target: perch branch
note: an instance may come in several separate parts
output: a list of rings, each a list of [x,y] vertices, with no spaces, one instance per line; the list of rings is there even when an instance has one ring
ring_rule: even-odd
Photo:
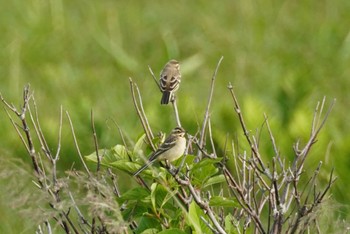
[[[135,92],[134,83],[130,77],[129,79],[130,85],[134,106],[141,122],[142,126],[144,130],[149,143],[153,151],[156,151],[156,149],[153,143],[153,138],[150,132],[149,131],[150,128],[147,125],[147,121],[145,120],[145,116],[142,115],[142,112],[139,107],[136,99]],[[140,105],[142,105],[141,96],[139,98],[140,102],[141,101]]]

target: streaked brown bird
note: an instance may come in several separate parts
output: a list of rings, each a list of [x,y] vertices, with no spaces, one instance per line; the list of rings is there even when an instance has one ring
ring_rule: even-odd
[[[158,160],[167,160],[170,162],[174,161],[183,155],[186,147],[186,145],[185,130],[181,127],[175,127],[172,131],[171,133],[166,139],[163,144],[161,144],[159,148],[152,154],[146,163],[140,169],[136,171],[133,175],[136,176],[148,167]]]
[[[159,81],[161,90],[163,94],[161,100],[161,104],[168,104],[171,99],[173,94],[178,90],[181,81],[180,66],[180,65],[178,61],[171,59],[165,66],[162,71],[160,75],[160,79]]]

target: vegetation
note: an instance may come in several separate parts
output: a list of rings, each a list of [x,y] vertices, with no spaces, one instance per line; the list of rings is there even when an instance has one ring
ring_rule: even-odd
[[[233,117],[234,111],[231,95],[226,85],[231,82],[239,100],[246,125],[252,136],[260,133],[259,149],[266,163],[275,154],[266,125],[266,114],[279,151],[286,160],[286,166],[293,162],[295,154],[291,145],[299,139],[301,146],[305,146],[309,139],[314,106],[327,95],[327,100],[337,99],[337,103],[323,130],[304,165],[305,180],[312,177],[319,162],[323,161],[322,169],[318,175],[320,192],[326,188],[333,168],[338,179],[330,191],[334,202],[326,205],[318,211],[331,217],[323,219],[346,227],[350,194],[346,180],[349,168],[349,123],[347,115],[349,95],[349,51],[348,26],[350,5],[347,1],[327,2],[311,1],[299,3],[271,1],[210,3],[205,1],[190,2],[178,1],[173,3],[140,1],[134,3],[101,1],[96,2],[58,1],[45,2],[35,1],[11,1],[2,3],[0,28],[3,33],[0,42],[3,49],[0,53],[0,93],[9,102],[13,102],[20,111],[22,87],[30,82],[37,103],[41,127],[50,151],[55,152],[59,129],[62,125],[60,159],[56,169],[61,179],[68,175],[63,173],[69,168],[84,169],[76,150],[65,111],[69,112],[82,154],[87,155],[94,151],[90,113],[92,108],[99,148],[109,149],[123,142],[118,130],[122,131],[128,146],[134,146],[144,131],[133,108],[128,77],[137,83],[142,95],[145,113],[154,132],[169,132],[175,123],[172,107],[159,107],[160,96],[149,72],[148,65],[158,74],[161,68],[168,59],[175,58],[181,62],[183,79],[178,95],[178,106],[182,124],[191,135],[200,130],[209,90],[209,84],[216,64],[221,55],[225,57],[218,72],[210,115],[213,139],[218,155],[224,156],[227,134],[232,139],[237,139],[240,153],[248,150],[238,119]],[[4,133],[0,136],[1,148],[1,207],[3,211],[0,217],[6,224],[0,230],[5,233],[36,230],[40,213],[33,213],[33,207],[40,207],[36,211],[51,209],[40,202],[48,198],[45,193],[34,199],[30,196],[38,191],[30,181],[37,179],[28,166],[31,162],[24,147],[19,147],[18,140],[5,111],[1,111],[0,130]],[[138,185],[129,175],[119,170],[111,172],[118,174],[119,188],[122,194]],[[78,188],[82,177],[70,175]],[[83,203],[85,196],[75,195],[74,199]],[[63,120],[60,126],[60,106],[62,106]],[[93,162],[87,165],[91,170],[97,168]],[[162,175],[171,175],[161,169]],[[54,214],[44,212],[49,217]],[[307,181],[300,181],[304,186]]]

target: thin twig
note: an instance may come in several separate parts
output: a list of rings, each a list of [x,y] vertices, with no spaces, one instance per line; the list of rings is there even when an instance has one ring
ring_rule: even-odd
[[[179,114],[177,106],[176,96],[174,94],[172,99],[173,100],[171,100],[174,111],[176,123],[177,123],[177,126],[181,127],[181,123],[180,121]]]
[[[333,99],[333,100],[324,117],[322,121],[319,125],[318,127],[313,127],[313,132],[312,132],[308,142],[306,143],[305,147],[301,150],[297,149],[297,144],[296,147],[297,156],[293,163],[293,170],[297,173],[295,174],[299,174],[302,170],[306,157],[312,146],[316,141],[316,139],[319,133],[323,127],[331,112],[335,104],[336,100],[337,99]],[[315,117],[317,114],[319,119],[322,114],[323,113],[315,111]],[[323,110],[324,102],[325,104],[325,99],[323,99],[321,110]],[[298,167],[298,162],[300,162],[299,166]],[[318,107],[317,105],[316,110]]]
[[[60,110],[60,117],[59,128],[58,141],[56,153],[55,160],[58,160],[59,158],[61,146],[62,129],[62,125],[63,113],[63,109],[61,105]]]
[[[31,109],[29,105],[28,107],[29,115],[31,119],[32,125],[33,123],[34,128],[39,140],[41,147],[42,150],[46,156],[51,162],[53,157],[49,147],[47,143],[42,130],[41,127],[39,119],[38,110],[34,96],[31,98],[33,99],[34,111],[36,119],[34,121],[34,117],[31,111]]]
[[[67,110],[66,113],[66,114],[69,121],[70,127],[71,129],[74,142],[76,148],[80,159],[86,172],[87,172],[90,178],[92,176],[91,173],[88,168],[84,160],[79,147],[76,137],[73,124],[69,114]]]
[[[125,146],[126,152],[128,156],[129,161],[132,161],[132,159],[128,149],[128,144],[127,144],[123,133],[122,130],[117,122],[114,119],[112,120],[116,127],[117,127],[118,131],[123,143],[124,148]]]
[[[279,156],[279,151],[277,147],[276,142],[271,129],[269,123],[267,115],[264,112],[264,116],[266,124],[270,138],[270,139],[272,143],[272,145],[274,149],[275,155],[276,157]]]
[[[132,96],[133,102],[137,113],[141,122],[142,126],[144,130],[149,143],[153,151],[156,151],[156,149],[153,143],[153,136],[152,138],[150,131],[149,133],[149,129],[147,126],[146,120],[145,120],[139,107],[136,100],[134,87],[134,83],[130,77],[129,79]],[[139,98],[141,98],[140,96]]]
[[[101,161],[101,155],[100,157],[98,150],[99,152],[98,139],[97,141],[97,136],[95,128],[94,117],[93,110],[91,110],[91,124],[93,136],[94,143],[96,155],[97,161],[97,166],[96,171],[98,172],[100,171]]]
[[[218,234],[219,233],[206,219],[202,216],[200,216],[201,219],[206,225],[214,234]]]
[[[9,111],[5,109],[6,112],[9,118],[11,123],[15,129],[17,133],[20,138],[21,141],[29,154],[30,154],[30,150],[26,142],[19,129],[18,130],[18,125],[16,123],[13,119],[9,112],[7,112]]]
[[[154,137],[152,130],[149,123],[143,107],[143,104],[141,94],[139,90],[138,86],[135,82],[134,85],[136,88],[137,93],[139,98],[139,104],[141,112],[142,115],[146,125],[146,127],[149,133],[151,138],[153,139]]]
[[[215,82],[218,70],[223,59],[223,55],[219,60],[217,64],[216,68],[211,80],[211,86],[210,93],[208,99],[207,105],[204,117],[201,130],[199,142],[200,148],[203,148],[204,142],[204,138],[207,125],[207,120],[208,122],[210,108],[213,95],[214,92]],[[202,152],[200,151],[198,151],[197,155],[197,159],[199,162],[202,158]]]
[[[231,189],[241,207],[247,212],[254,221],[254,222],[259,230],[260,233],[266,233],[264,229],[261,221],[254,209],[251,206],[243,190],[243,187],[240,187],[235,180],[227,168],[224,166],[223,168],[223,172],[228,185]]]
[[[56,153],[55,157],[51,156],[52,160],[53,170],[53,182],[55,187],[57,187],[57,162],[59,159],[60,152],[61,146],[62,128],[63,110],[61,105],[60,112],[59,129],[58,137],[58,141]],[[58,190],[57,192],[56,191],[58,197]]]
[[[217,157],[216,151],[213,139],[211,124],[210,118],[209,117],[208,122],[209,138],[211,143],[212,151],[213,149],[214,158],[218,158]]]
[[[218,233],[225,234],[226,232],[217,220],[212,210],[208,204],[208,203],[203,201],[198,192],[197,193],[195,189],[190,183],[187,185],[189,190],[192,195],[194,200],[201,209],[203,209],[205,212],[209,217],[213,223],[218,232]]]
[[[263,162],[259,152],[257,148],[256,149],[256,144],[252,141],[249,135],[249,131],[247,129],[240,106],[237,99],[235,94],[233,90],[233,87],[231,83],[229,83],[228,86],[228,88],[230,92],[234,102],[234,108],[238,116],[243,132],[250,147],[253,153],[253,156],[258,160],[259,164],[261,167],[262,168],[261,171],[266,172],[264,163]]]
[[[71,192],[69,191],[68,193],[71,200],[73,204],[73,206],[76,211],[81,222],[81,223],[87,225],[90,229],[92,226],[87,220],[84,216],[82,212],[80,210],[76,203],[74,198]]]
[[[31,158],[34,170],[37,174],[37,176],[41,176],[41,170],[39,164],[38,165],[37,154],[34,145],[32,137],[30,133],[30,129],[27,122],[26,118],[26,114],[28,109],[29,102],[32,97],[32,93],[30,93],[29,89],[30,85],[26,85],[23,91],[23,103],[21,112],[20,112],[15,108],[13,104],[10,105],[10,104],[6,102],[2,96],[1,97],[2,102],[14,113],[18,116],[21,121],[22,125],[21,127],[24,132],[24,134],[26,138],[26,140],[24,140],[24,138],[20,132],[18,128],[19,127],[14,121],[10,119],[21,139],[23,143],[27,142],[24,144]]]
[[[235,147],[234,141],[232,139],[231,144],[233,154],[232,152],[232,154],[234,161],[235,169],[237,177],[238,183],[240,186],[241,184],[241,178],[240,173],[241,169],[240,169],[238,164],[236,152]]]
[[[159,89],[160,92],[162,92],[161,89],[158,79],[156,78],[149,64],[148,66],[149,70],[151,74],[151,75]]]
[[[112,171],[111,168],[108,168],[107,170],[111,178],[113,186],[113,191],[115,195],[119,198],[121,195],[121,194],[118,187],[116,176]]]
[[[189,149],[193,142],[193,140],[196,138],[197,132],[195,136],[191,136],[190,134],[187,134],[188,142],[187,140],[187,145],[185,149],[185,151],[180,164],[177,170],[180,171],[181,171],[182,168],[186,160],[186,158],[188,154]]]

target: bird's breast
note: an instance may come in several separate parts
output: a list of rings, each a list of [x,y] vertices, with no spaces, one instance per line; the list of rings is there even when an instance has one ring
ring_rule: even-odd
[[[176,144],[172,148],[165,152],[161,155],[159,156],[159,160],[167,160],[170,162],[177,160],[177,159],[183,155],[186,147],[186,140],[183,136],[182,138],[179,138]]]

